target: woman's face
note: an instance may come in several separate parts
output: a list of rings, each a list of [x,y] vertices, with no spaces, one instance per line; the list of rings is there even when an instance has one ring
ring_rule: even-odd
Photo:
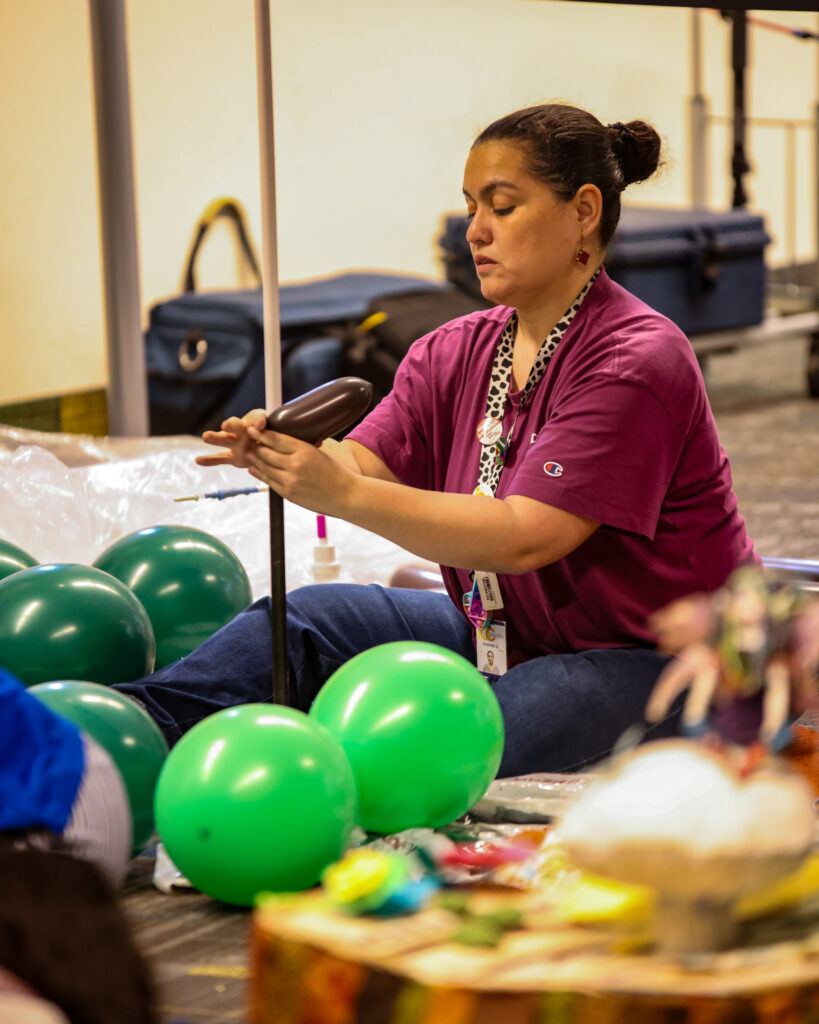
[[[575,257],[581,241],[581,231],[574,203],[562,200],[548,187],[531,176],[526,170],[522,148],[511,142],[491,141],[472,148],[466,164],[463,189],[470,221],[467,234],[483,295],[491,301],[524,309],[538,306],[552,293],[561,293],[577,272]]]

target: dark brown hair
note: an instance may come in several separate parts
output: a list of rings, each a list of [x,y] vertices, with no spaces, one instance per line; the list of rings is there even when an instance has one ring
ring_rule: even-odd
[[[0,837],[0,965],[34,990],[40,997],[57,1005],[73,1024],[158,1024],[153,985],[146,963],[133,942],[127,922],[110,885],[96,866],[59,850],[59,840],[49,849],[33,848],[7,833]]]
[[[525,155],[527,171],[568,202],[584,184],[595,184],[602,193],[603,206],[599,228],[600,241],[605,248],[611,240],[620,217],[620,194],[629,184],[647,179],[659,167],[661,142],[655,129],[641,120],[604,125],[588,111],[566,104],[545,104],[516,111],[493,122],[480,133],[473,144],[473,148],[488,141],[510,141],[520,145]]]

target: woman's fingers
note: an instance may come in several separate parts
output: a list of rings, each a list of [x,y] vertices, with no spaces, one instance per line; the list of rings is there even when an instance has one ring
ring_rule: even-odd
[[[208,467],[211,466],[218,466],[234,463],[234,457],[233,453],[229,451],[225,451],[217,454],[196,456],[195,461],[199,465]]]
[[[305,442],[289,435],[273,431],[261,431],[249,425],[247,429],[248,436],[261,448],[273,450],[285,454],[294,454],[301,446],[313,447]]]
[[[217,431],[208,430],[202,434],[202,440],[207,444],[227,447],[238,440],[237,435],[223,430]]]

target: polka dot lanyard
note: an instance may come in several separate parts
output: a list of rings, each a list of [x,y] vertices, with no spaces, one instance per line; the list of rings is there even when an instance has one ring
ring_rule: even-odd
[[[517,329],[517,314],[513,313],[504,329],[496,351],[487,398],[485,419],[478,426],[477,435],[481,445],[478,484],[475,492],[488,496],[494,496],[511,444],[517,420],[546,371],[554,352],[600,272],[598,269],[563,316],[554,327],[540,348],[530,371],[515,417],[507,435],[503,436],[503,417],[511,381],[513,350]]]

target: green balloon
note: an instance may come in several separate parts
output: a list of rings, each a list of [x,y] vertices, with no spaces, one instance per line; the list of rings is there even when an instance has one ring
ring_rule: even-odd
[[[276,705],[249,704],[216,713],[197,724],[173,747],[160,775],[155,804],[157,830],[173,862],[195,886],[212,897],[232,904],[251,905],[259,891],[300,891],[316,884],[324,867],[342,856],[354,823],[355,786],[350,766],[340,746],[321,725],[299,711]]]
[[[96,568],[75,564],[46,564],[18,571],[0,582],[0,665],[19,678],[26,686],[57,679],[78,679],[107,684],[133,680],[151,672],[154,666],[155,646],[151,625],[145,610],[132,592],[118,580]]]
[[[310,716],[323,723],[340,742],[350,761],[358,788],[359,806],[357,823],[368,831],[391,833],[415,826],[439,827],[461,816],[481,797],[499,768],[504,742],[503,720],[498,702],[484,677],[464,657],[436,645],[418,642],[398,642],[381,645],[357,655],[336,671],[324,685],[310,709]]]
[[[39,561],[22,549],[10,542],[0,539],[0,580],[22,569],[36,566]]]
[[[166,525],[146,528],[122,538],[106,549],[93,564],[125,583],[137,596],[145,608],[152,624],[156,640],[156,669],[184,657],[251,603],[252,598],[249,580],[240,560],[223,542],[204,531],[184,526]]]
[[[150,840],[154,831],[154,793],[159,772],[168,753],[168,746],[163,734],[150,715],[122,693],[99,684],[77,681],[56,681],[32,686],[29,691],[56,713],[67,719],[84,731],[110,754],[121,774],[130,805],[133,829],[133,852],[138,853]]]

